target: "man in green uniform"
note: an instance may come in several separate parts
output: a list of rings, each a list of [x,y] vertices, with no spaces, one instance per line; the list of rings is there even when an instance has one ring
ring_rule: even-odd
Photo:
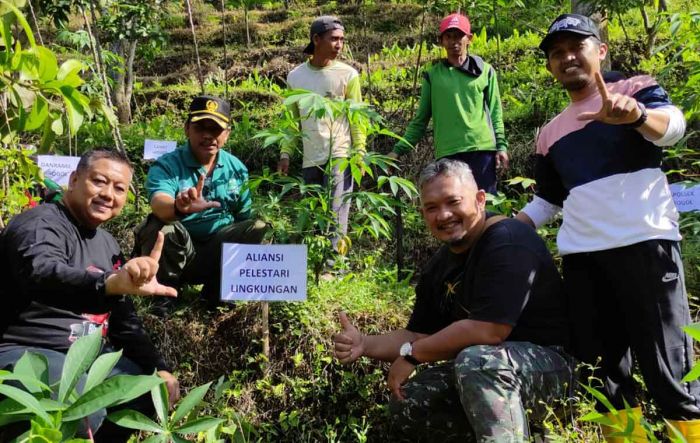
[[[165,243],[158,273],[159,280],[170,286],[177,287],[184,283],[204,283],[203,297],[214,304],[218,299],[220,283],[221,243],[260,243],[269,226],[265,222],[251,218],[251,198],[246,186],[248,175],[246,167],[233,155],[222,149],[230,135],[230,104],[218,97],[200,96],[193,99],[185,128],[188,142],[174,151],[160,157],[149,170],[146,186],[153,212],[143,224],[136,229],[136,252],[149,251],[158,231],[165,233]]]
[[[465,162],[470,166],[478,187],[492,194],[496,193],[496,168],[507,169],[509,164],[498,83],[493,67],[468,51],[472,36],[469,19],[463,15],[455,13],[447,16],[440,23],[440,43],[447,51],[447,58],[432,65],[424,74],[418,110],[406,130],[404,138],[407,142],[399,141],[390,155],[395,158],[409,151],[424,136],[429,120],[433,119],[435,159],[449,158]]]

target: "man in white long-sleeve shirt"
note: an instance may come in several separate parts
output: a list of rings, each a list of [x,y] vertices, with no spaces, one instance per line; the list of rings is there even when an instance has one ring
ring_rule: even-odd
[[[672,105],[667,94],[653,78],[645,75],[604,83],[599,64],[607,55],[607,45],[601,42],[596,26],[588,17],[565,13],[554,21],[540,46],[547,57],[547,68],[569,93],[571,104],[543,127],[537,141],[536,162],[537,193],[533,199],[516,217],[534,226],[541,226],[561,211],[564,219],[556,241],[563,259],[563,271],[573,330],[573,349],[578,358],[600,367],[597,376],[603,381],[605,393],[616,408],[624,409],[626,402],[636,407],[632,354],[636,357],[647,387],[665,417],[685,433],[696,427],[700,432],[700,384],[679,382],[693,364],[692,342],[680,328],[690,322],[679,244],[678,216],[666,178],[661,168],[662,147],[676,144],[684,134],[685,122],[681,111]],[[645,434],[639,425],[642,410],[637,408],[633,414],[637,423],[633,433],[639,439]]]
[[[347,195],[353,191],[353,180],[349,166],[341,170],[334,160],[351,157],[352,151],[365,153],[365,133],[360,125],[349,121],[347,117],[342,115],[334,119],[329,116],[318,118],[312,114],[309,106],[298,104],[293,105],[292,109],[301,119],[303,152],[302,173],[305,183],[331,187],[332,208],[337,226],[332,241],[335,248],[340,238],[347,234],[350,200]],[[344,26],[338,18],[333,16],[320,16],[312,24],[310,30],[310,41],[303,53],[311,55],[310,59],[299,65],[288,74],[287,81],[290,88],[309,90],[327,98],[352,101],[358,103],[362,102],[359,73],[349,65],[336,60],[344,46]],[[290,162],[290,157],[294,152],[293,146],[286,146],[281,149],[278,171],[287,175]]]

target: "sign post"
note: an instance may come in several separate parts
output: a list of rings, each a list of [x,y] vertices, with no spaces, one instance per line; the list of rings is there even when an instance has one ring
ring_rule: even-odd
[[[154,160],[158,159],[161,155],[176,150],[177,144],[175,141],[146,139],[144,142],[144,160]]]
[[[37,158],[37,163],[39,167],[43,172],[45,177],[62,186],[68,186],[70,174],[77,168],[80,158],[73,156],[38,155]]]
[[[223,243],[222,255],[221,301],[306,301],[306,245],[260,245]]]
[[[688,212],[700,210],[700,184],[692,183],[687,184],[681,183],[672,183],[670,187],[675,205],[679,212]]]
[[[262,301],[262,338],[263,354],[269,359],[270,354],[269,335],[269,301],[306,301],[307,267],[307,245],[258,245],[223,243],[222,248],[222,260],[220,300],[225,302],[232,301]]]

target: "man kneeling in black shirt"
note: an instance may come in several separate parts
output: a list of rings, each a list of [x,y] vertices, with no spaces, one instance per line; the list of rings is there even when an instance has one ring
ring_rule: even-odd
[[[350,363],[364,356],[392,363],[387,383],[395,397],[390,406],[396,431],[409,441],[529,441],[528,418],[541,418],[548,404],[563,396],[571,375],[570,360],[563,350],[568,336],[559,274],[545,244],[533,229],[515,220],[485,213],[485,191],[478,190],[468,165],[458,161],[443,159],[426,167],[421,174],[420,183],[423,216],[433,235],[445,244],[423,270],[417,286],[414,309],[406,328],[380,335],[362,335],[342,312],[340,316],[342,331],[334,337],[336,357],[343,363]],[[408,378],[420,364],[442,362],[420,370],[412,379]]]
[[[70,179],[68,188],[60,202],[43,204],[20,214],[12,219],[0,238],[0,268],[3,274],[2,307],[0,314],[0,368],[12,367],[26,351],[44,354],[48,359],[50,385],[59,380],[66,352],[74,341],[102,326],[106,341],[103,352],[123,349],[123,355],[111,374],[150,374],[156,371],[166,382],[172,403],[180,396],[178,382],[150,340],[135,312],[133,304],[124,294],[140,296],[177,296],[175,289],[158,284],[155,277],[163,241],[162,235],[150,255],[125,261],[116,240],[98,226],[119,215],[125,203],[133,171],[128,159],[117,151],[96,150],[84,153]],[[105,411],[90,417],[84,433],[89,434],[99,429],[94,440],[112,442],[125,441],[131,432],[104,421]],[[146,411],[152,408],[150,397],[145,396],[122,407]]]

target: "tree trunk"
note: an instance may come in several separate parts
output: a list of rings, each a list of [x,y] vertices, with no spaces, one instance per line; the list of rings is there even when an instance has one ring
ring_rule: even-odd
[[[131,41],[120,41],[118,48],[118,53],[122,56],[125,61],[124,72],[117,71],[114,75],[115,87],[113,93],[113,99],[117,112],[117,116],[120,123],[125,124],[131,122],[131,101],[133,90],[134,73],[133,70],[137,40]]]
[[[571,0],[571,11],[574,13],[589,16],[598,26],[601,38],[601,41],[607,44],[608,40],[607,17],[606,11],[596,11],[593,5],[585,0]],[[611,70],[611,49],[608,47],[608,56],[601,62],[601,68],[603,71],[607,71]]]

